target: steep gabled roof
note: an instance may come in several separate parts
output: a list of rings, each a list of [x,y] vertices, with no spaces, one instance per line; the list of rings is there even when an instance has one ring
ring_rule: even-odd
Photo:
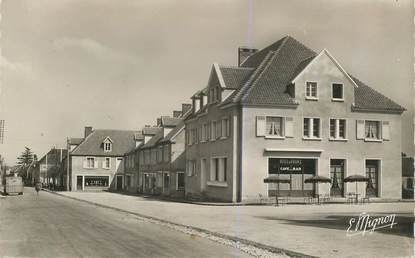
[[[162,126],[165,127],[175,127],[181,120],[180,118],[174,117],[162,116],[161,118]]]
[[[142,130],[142,134],[145,135],[154,135],[158,133],[161,129],[160,127],[144,127]]]
[[[83,138],[69,138],[69,144],[74,145],[78,145],[85,139]]]
[[[174,137],[176,136],[179,131],[183,129],[185,125],[184,120],[188,118],[192,113],[191,109],[190,111],[189,109],[182,117],[180,123],[173,129],[161,140],[160,139],[160,143],[165,143],[174,141]]]
[[[230,89],[237,89],[241,87],[250,77],[253,72],[254,68],[239,67],[231,66],[219,66],[225,86],[225,88]]]
[[[95,129],[92,133],[88,135],[82,143],[74,149],[71,155],[80,156],[121,156],[135,148],[135,135],[136,131],[116,130]],[[112,152],[104,152],[102,145],[103,141],[109,136],[113,141]]]
[[[406,110],[406,109],[393,101],[365,84],[356,78],[352,76],[350,77],[357,83],[358,87],[354,89],[355,95],[355,102],[352,110],[361,111],[387,111],[396,112],[400,113]]]

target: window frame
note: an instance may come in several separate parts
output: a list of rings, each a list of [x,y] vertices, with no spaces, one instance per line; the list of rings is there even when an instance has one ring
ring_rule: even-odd
[[[305,89],[304,93],[306,101],[307,100],[318,100],[319,96],[318,83],[317,81],[305,81]],[[316,96],[308,96],[307,93],[308,83],[315,83],[316,87]],[[311,90],[310,88],[310,95],[312,91]]]
[[[285,117],[283,116],[265,116],[265,133],[264,131],[265,138],[283,139],[285,138]],[[269,134],[267,131],[267,118],[280,118],[281,120],[281,136],[277,135]]]
[[[329,127],[329,140],[332,141],[348,141],[348,129],[347,131],[348,126],[348,122],[346,118],[335,118],[331,117],[330,116],[328,125]],[[340,119],[345,121],[344,132],[344,138],[337,137],[340,135]],[[334,130],[335,137],[332,137],[331,134],[331,121],[333,120],[335,121]],[[337,126],[338,124],[339,126]]]
[[[322,140],[322,119],[319,117],[303,117],[302,122],[303,125],[302,130],[303,134],[302,139],[305,140]],[[313,124],[315,119],[319,119],[319,135],[318,137],[314,137],[313,134],[314,124]],[[304,133],[305,119],[308,119],[308,130],[309,134],[311,131],[311,137],[310,134],[306,135],[304,135]],[[313,119],[313,123],[309,122],[312,120],[310,119]]]
[[[86,167],[84,168],[90,169],[94,169],[95,167],[95,157],[89,156],[87,156],[85,157],[86,161]],[[89,164],[88,160],[89,160],[92,159],[92,167],[89,166]]]
[[[104,167],[103,165],[103,169],[110,169],[111,167],[111,158],[109,157],[104,157],[104,161],[105,163],[103,164],[107,165],[107,160],[109,160],[108,164],[110,165]]]
[[[183,190],[185,189],[185,172],[179,171],[181,172],[176,172],[176,190],[178,191]],[[179,187],[179,174],[182,174],[183,176],[183,183],[184,185],[181,187]]]
[[[344,102],[344,84],[341,82],[332,82],[331,85],[331,100],[334,102]],[[341,85],[342,87],[342,97],[340,98],[335,98],[334,95],[334,85]]]
[[[364,141],[373,142],[381,142],[383,141],[382,130],[382,120],[378,120],[364,119]],[[376,122],[377,124],[377,130],[378,138],[371,138],[366,136],[366,126],[367,122]]]

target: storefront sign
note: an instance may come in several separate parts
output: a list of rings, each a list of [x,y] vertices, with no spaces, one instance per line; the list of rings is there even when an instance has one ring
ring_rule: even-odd
[[[279,169],[280,173],[289,172],[301,172],[302,170],[302,160],[298,159],[280,159],[279,162]]]

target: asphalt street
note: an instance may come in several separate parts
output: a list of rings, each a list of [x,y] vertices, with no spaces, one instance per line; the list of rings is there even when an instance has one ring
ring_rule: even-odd
[[[54,195],[46,192],[40,192],[38,197],[32,188],[26,188],[23,196],[8,196],[0,199],[0,257],[136,257],[251,257],[237,249],[198,237],[194,237],[165,227],[141,220],[135,216],[125,213],[103,208]]]

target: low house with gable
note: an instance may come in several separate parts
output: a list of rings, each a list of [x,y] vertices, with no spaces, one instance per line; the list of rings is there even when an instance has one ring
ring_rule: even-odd
[[[86,127],[84,138],[76,146],[72,147],[71,142],[68,142],[68,147],[69,150],[66,162],[69,169],[69,183],[71,191],[89,191],[116,190],[120,191],[124,189],[124,154],[135,148],[137,143],[140,139],[136,137],[138,131],[118,130],[92,129],[92,127]]]

